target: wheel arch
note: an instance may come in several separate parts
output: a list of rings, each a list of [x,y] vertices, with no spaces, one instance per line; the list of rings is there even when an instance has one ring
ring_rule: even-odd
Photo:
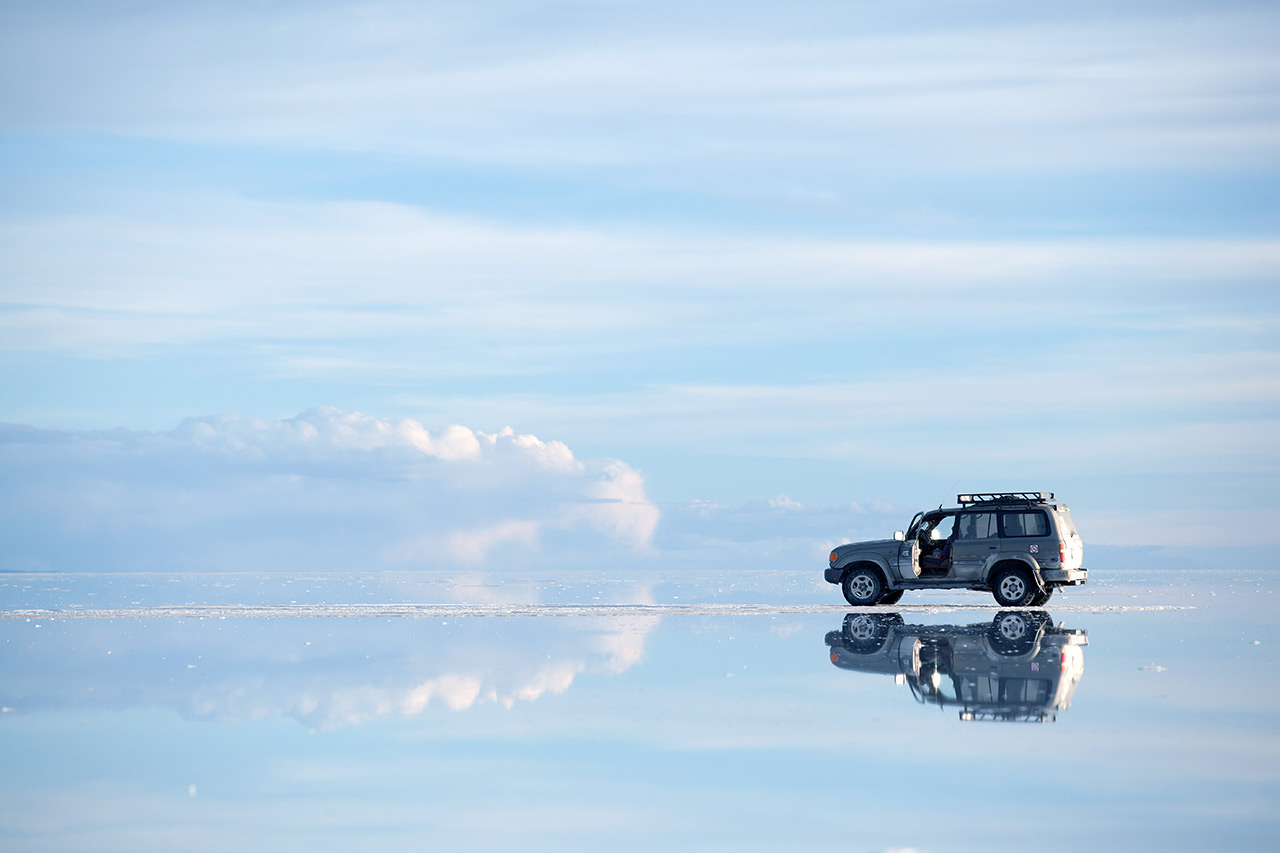
[[[997,573],[1007,568],[1020,568],[1026,571],[1031,577],[1034,584],[1043,590],[1045,586],[1044,581],[1040,574],[1038,566],[1030,561],[1019,557],[1002,556],[996,559],[987,569],[985,575],[985,584],[989,589],[992,584],[993,579]]]
[[[881,582],[885,590],[894,589],[891,585],[891,578],[886,563],[869,555],[856,557],[844,565],[837,567],[841,569],[840,581],[843,582],[845,575],[850,571],[860,568],[871,568],[880,575]]]

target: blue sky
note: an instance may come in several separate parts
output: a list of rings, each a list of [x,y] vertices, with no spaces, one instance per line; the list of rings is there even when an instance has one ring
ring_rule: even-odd
[[[743,5],[538,3],[6,4],[0,15],[0,391],[3,499],[43,534],[8,533],[29,566],[76,568],[106,536],[86,506],[108,506],[121,544],[187,523],[167,514],[173,493],[148,487],[179,451],[217,464],[176,466],[210,530],[250,493],[283,501],[279,476],[313,477],[278,439],[361,412],[364,445],[333,439],[323,476],[353,488],[289,536],[376,493],[408,419],[438,438],[451,426],[562,443],[579,469],[510,467],[486,480],[492,511],[416,530],[415,501],[456,506],[457,488],[401,459],[413,495],[387,535],[402,543],[464,531],[507,531],[519,547],[599,549],[600,531],[572,503],[594,501],[619,459],[634,516],[609,545],[651,560],[676,547],[810,558],[835,539],[888,533],[919,507],[982,488],[1052,488],[1070,502],[1087,543],[1208,547],[1270,522],[1277,494],[1280,61],[1274,49],[1280,14],[1268,3],[1084,3],[1065,8],[994,2]],[[190,418],[222,428],[216,451],[191,439]]]

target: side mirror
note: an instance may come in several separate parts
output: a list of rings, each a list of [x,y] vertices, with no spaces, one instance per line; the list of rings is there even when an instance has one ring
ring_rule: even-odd
[[[904,531],[896,530],[893,535],[894,540],[899,541],[905,541],[905,535]]]

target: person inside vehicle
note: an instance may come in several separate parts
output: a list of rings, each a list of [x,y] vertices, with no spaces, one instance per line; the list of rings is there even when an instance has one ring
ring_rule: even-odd
[[[927,526],[928,530],[922,530],[921,553],[919,563],[922,574],[945,574],[951,568],[951,556],[952,546],[956,537],[955,516],[946,516]],[[951,529],[941,544],[931,539],[932,529],[946,530],[949,525]]]

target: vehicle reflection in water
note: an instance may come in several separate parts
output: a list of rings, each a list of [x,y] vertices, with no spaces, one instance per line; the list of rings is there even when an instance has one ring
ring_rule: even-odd
[[[960,720],[1053,722],[1059,712],[1068,709],[1083,672],[1083,646],[1087,644],[1087,631],[1055,625],[1047,612],[1041,610],[1000,612],[992,621],[966,625],[906,624],[899,614],[849,613],[840,628],[826,634],[832,664],[842,669],[895,676],[896,683],[906,683],[919,703],[958,707]]]

